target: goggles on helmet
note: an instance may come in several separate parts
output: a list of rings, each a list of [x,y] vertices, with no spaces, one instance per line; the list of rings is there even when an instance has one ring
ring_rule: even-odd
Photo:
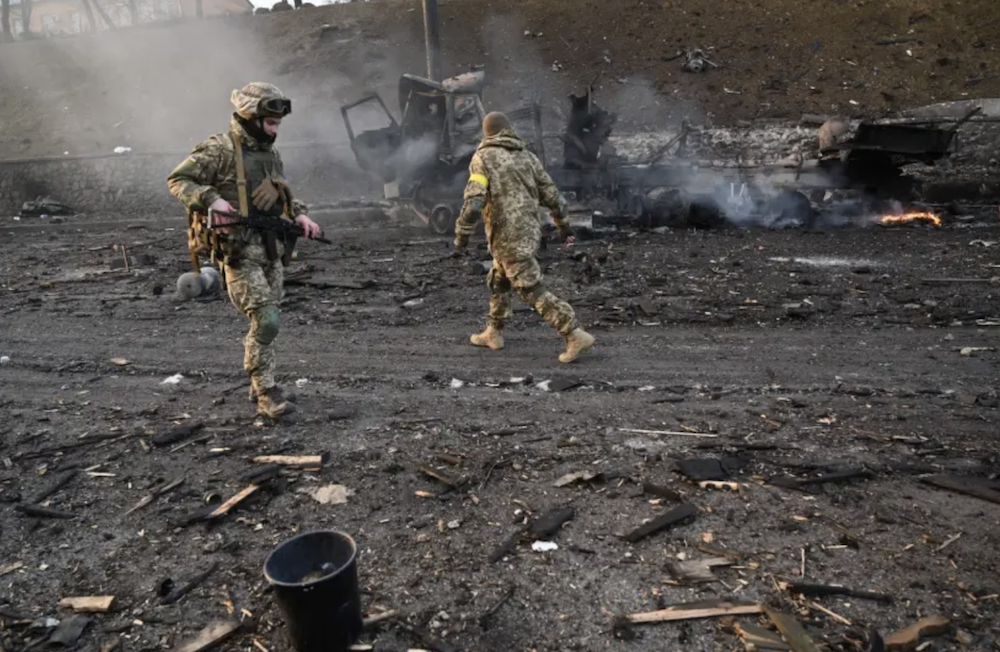
[[[284,117],[292,112],[291,100],[284,98],[269,98],[260,100],[258,104],[258,114],[267,117]]]

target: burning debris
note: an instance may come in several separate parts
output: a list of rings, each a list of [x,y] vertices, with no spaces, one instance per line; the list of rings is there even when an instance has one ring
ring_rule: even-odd
[[[927,222],[935,226],[941,226],[942,222],[941,218],[934,213],[922,211],[917,211],[898,214],[882,215],[879,223],[885,225],[914,223],[918,221]]]

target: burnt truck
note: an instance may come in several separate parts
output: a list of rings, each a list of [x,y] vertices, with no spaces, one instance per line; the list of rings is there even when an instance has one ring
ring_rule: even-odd
[[[351,149],[360,167],[382,181],[385,197],[409,208],[437,234],[451,233],[461,205],[471,157],[482,138],[482,122],[486,114],[482,101],[484,73],[477,71],[438,81],[414,75],[404,74],[398,82],[398,121],[378,93],[372,93],[340,108],[350,141]],[[384,126],[358,132],[355,128],[358,123],[372,120],[387,122]]]
[[[644,160],[629,162],[618,156],[609,141],[618,116],[596,104],[592,82],[582,95],[569,95],[570,112],[563,130],[557,137],[562,145],[563,159],[555,163],[546,157],[540,106],[536,103],[506,112],[518,131],[571,202],[585,213],[597,208],[617,223],[629,222],[642,226],[714,227],[733,222],[733,215],[747,216],[747,223],[811,226],[817,215],[817,202],[830,190],[855,190],[875,202],[888,199],[911,202],[917,190],[903,167],[912,163],[933,164],[951,153],[957,129],[975,113],[969,113],[950,127],[862,122],[845,137],[826,143],[819,139],[824,147],[815,158],[800,157],[772,165],[719,167],[689,154],[687,146],[692,129],[684,123],[676,136]],[[340,108],[358,165],[383,182],[385,198],[410,208],[437,234],[452,234],[468,178],[468,164],[482,136],[484,73],[478,70],[440,81],[404,74],[398,83],[398,121],[376,92]],[[376,116],[385,126],[358,131],[354,128],[362,115]]]

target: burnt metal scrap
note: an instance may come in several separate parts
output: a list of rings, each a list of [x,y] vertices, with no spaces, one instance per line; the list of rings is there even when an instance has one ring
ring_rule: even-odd
[[[905,166],[915,163],[932,165],[949,155],[954,148],[956,131],[979,110],[974,109],[950,127],[862,122],[852,134],[847,120],[830,120],[819,129],[820,157],[807,161],[800,156],[794,163],[749,169],[741,167],[714,169],[685,154],[690,125],[683,124],[678,134],[646,161],[627,164],[607,149],[615,116],[595,104],[591,85],[583,97],[570,96],[572,111],[563,137],[565,157],[561,166],[549,169],[559,186],[580,201],[603,199],[615,207],[614,222],[631,221],[642,226],[717,227],[729,224],[754,224],[773,228],[814,226],[821,215],[816,203],[831,191],[853,191],[862,199],[850,203],[858,211],[893,200],[909,202],[917,198],[916,180],[906,174]],[[835,206],[834,211],[843,212],[845,206]],[[662,160],[674,150],[669,161]]]
[[[481,72],[469,72],[440,82],[409,74],[403,75],[398,82],[398,102],[400,117],[398,121],[379,95],[373,93],[340,108],[355,157],[360,167],[378,177],[384,184],[386,199],[397,200],[409,206],[436,232],[445,233],[452,228],[461,202],[462,190],[468,178],[468,164],[482,137],[481,123],[485,115],[481,97],[485,74]],[[380,114],[380,120],[389,122],[387,126],[355,133],[352,117],[365,111]]]

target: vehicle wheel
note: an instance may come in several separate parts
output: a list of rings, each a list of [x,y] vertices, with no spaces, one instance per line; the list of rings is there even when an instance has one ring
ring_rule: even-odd
[[[450,235],[454,233],[455,216],[451,208],[445,205],[438,205],[431,211],[429,226],[434,233],[438,235]]]

